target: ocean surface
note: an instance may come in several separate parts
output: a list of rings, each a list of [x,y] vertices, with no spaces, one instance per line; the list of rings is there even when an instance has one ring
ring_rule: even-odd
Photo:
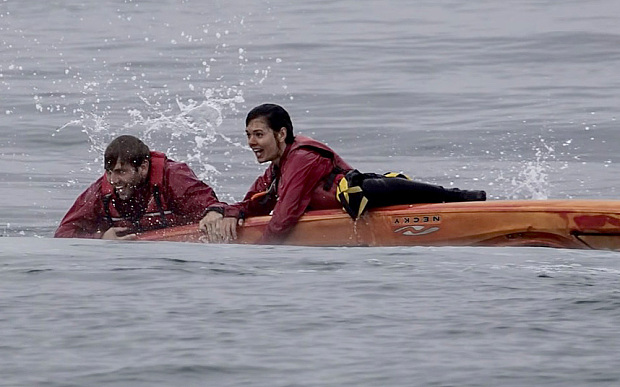
[[[262,169],[245,143],[244,117],[251,108],[266,101],[281,104],[291,113],[296,132],[326,142],[355,167],[366,172],[402,171],[416,179],[446,186],[486,190],[490,199],[618,199],[620,183],[620,133],[617,120],[620,109],[620,3],[611,0],[573,1],[529,0],[483,1],[256,0],[98,0],[0,0],[0,283],[0,386],[620,386],[620,253],[536,248],[428,247],[377,248],[323,248],[276,246],[199,245],[161,242],[123,242],[52,239],[57,224],[78,195],[102,173],[102,151],[118,134],[133,134],[174,159],[186,162],[227,201],[239,200]]]

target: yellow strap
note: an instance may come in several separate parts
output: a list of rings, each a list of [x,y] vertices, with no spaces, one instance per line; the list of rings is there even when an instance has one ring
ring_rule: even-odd
[[[363,196],[361,201],[357,216],[359,218],[362,214],[368,202],[368,199],[364,196]]]
[[[350,187],[347,180],[343,177],[339,182],[337,186],[336,193],[336,197],[339,202],[341,202],[341,194],[343,198],[348,204],[344,206],[347,208],[349,201],[349,194],[363,193],[361,186],[356,186]],[[357,213],[357,219],[361,216],[365,209],[368,203],[368,199],[362,195]],[[392,178],[404,178],[410,180],[412,179],[404,174],[396,172],[389,172],[384,174],[385,177]]]
[[[383,175],[386,177],[397,177],[404,178],[409,180],[413,180],[410,177],[402,173],[396,172],[388,172]]]
[[[362,192],[362,188],[358,186],[354,186],[356,187],[350,187],[343,192],[347,193],[351,193],[350,194]]]
[[[361,187],[356,187],[358,186],[354,187],[350,187],[343,191],[337,190],[340,191],[336,196],[339,201],[341,200],[339,198],[340,194],[343,194],[346,201],[349,202],[349,194],[353,194],[357,193],[362,192],[362,191]]]
[[[340,200],[340,195],[343,194],[346,201],[348,202],[349,200],[349,194],[358,193],[358,192],[362,192],[361,187],[349,187],[346,178],[342,178],[338,184],[336,192],[336,197],[339,202]]]
[[[346,178],[343,177],[338,184],[338,185],[337,189],[338,193],[346,191],[348,188],[348,183],[346,179]]]
[[[337,187],[336,197],[339,202],[341,202],[341,194],[344,200],[348,204],[344,206],[348,208],[349,198],[349,194],[363,193],[362,187],[358,186],[349,187],[346,178],[342,178],[338,184]],[[361,198],[357,216],[358,218],[364,212],[365,208],[368,203],[368,199],[362,195]]]

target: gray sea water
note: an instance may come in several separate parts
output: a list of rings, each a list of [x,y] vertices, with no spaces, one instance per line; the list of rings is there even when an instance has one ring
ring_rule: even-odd
[[[486,189],[491,199],[617,198],[620,167],[618,117],[620,102],[620,3],[611,0],[575,1],[518,0],[502,1],[309,0],[302,2],[272,1],[112,0],[0,0],[0,309],[0,386],[617,386],[620,382],[620,255],[614,252],[529,248],[319,248],[54,240],[53,230],[76,197],[102,173],[102,149],[119,133],[139,135],[152,147],[187,163],[227,201],[239,200],[264,166],[258,165],[245,145],[243,122],[248,109],[265,102],[281,103],[292,115],[296,132],[324,141],[360,170],[371,172],[402,171],[419,180],[455,187]]]

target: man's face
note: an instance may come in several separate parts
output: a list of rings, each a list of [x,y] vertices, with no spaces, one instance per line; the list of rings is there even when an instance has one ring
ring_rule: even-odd
[[[265,119],[263,118],[256,118],[251,121],[246,128],[246,133],[248,144],[254,153],[259,163],[270,161],[278,164],[286,146],[285,141],[286,133],[286,129],[282,128],[277,132],[270,129]]]
[[[116,193],[121,200],[126,200],[130,198],[134,195],[136,187],[145,181],[148,175],[149,165],[149,161],[144,161],[137,169],[128,163],[123,163],[119,160],[111,170],[106,170],[106,176],[111,185],[114,187]]]

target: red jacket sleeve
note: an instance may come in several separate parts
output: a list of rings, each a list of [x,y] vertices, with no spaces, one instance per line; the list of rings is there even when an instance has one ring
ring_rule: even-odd
[[[312,197],[313,192],[321,182],[333,169],[333,161],[314,152],[303,149],[299,149],[290,154],[282,170],[278,190],[278,201],[274,208],[272,218],[258,243],[277,243],[287,236],[307,209]]]
[[[100,178],[78,197],[61,222],[55,233],[54,237],[59,238],[100,238],[103,232],[109,228],[103,209],[102,201],[100,193],[101,191],[101,182],[102,178]]]
[[[243,201],[230,205],[224,206],[222,211],[226,217],[246,217],[267,215],[273,210],[272,218],[258,243],[277,243],[287,236],[287,235],[306,211],[311,201],[313,192],[322,181],[333,169],[333,161],[314,152],[302,148],[290,153],[282,169],[277,189],[278,200],[263,203],[258,199],[251,200],[255,194],[268,190],[273,180],[273,164],[253,184],[245,196]]]
[[[169,203],[176,215],[185,219],[187,223],[198,222],[205,214],[207,208],[216,205],[224,205],[227,204],[219,201],[213,189],[197,177],[187,164],[179,162],[167,161],[165,184],[166,195],[169,199]]]

